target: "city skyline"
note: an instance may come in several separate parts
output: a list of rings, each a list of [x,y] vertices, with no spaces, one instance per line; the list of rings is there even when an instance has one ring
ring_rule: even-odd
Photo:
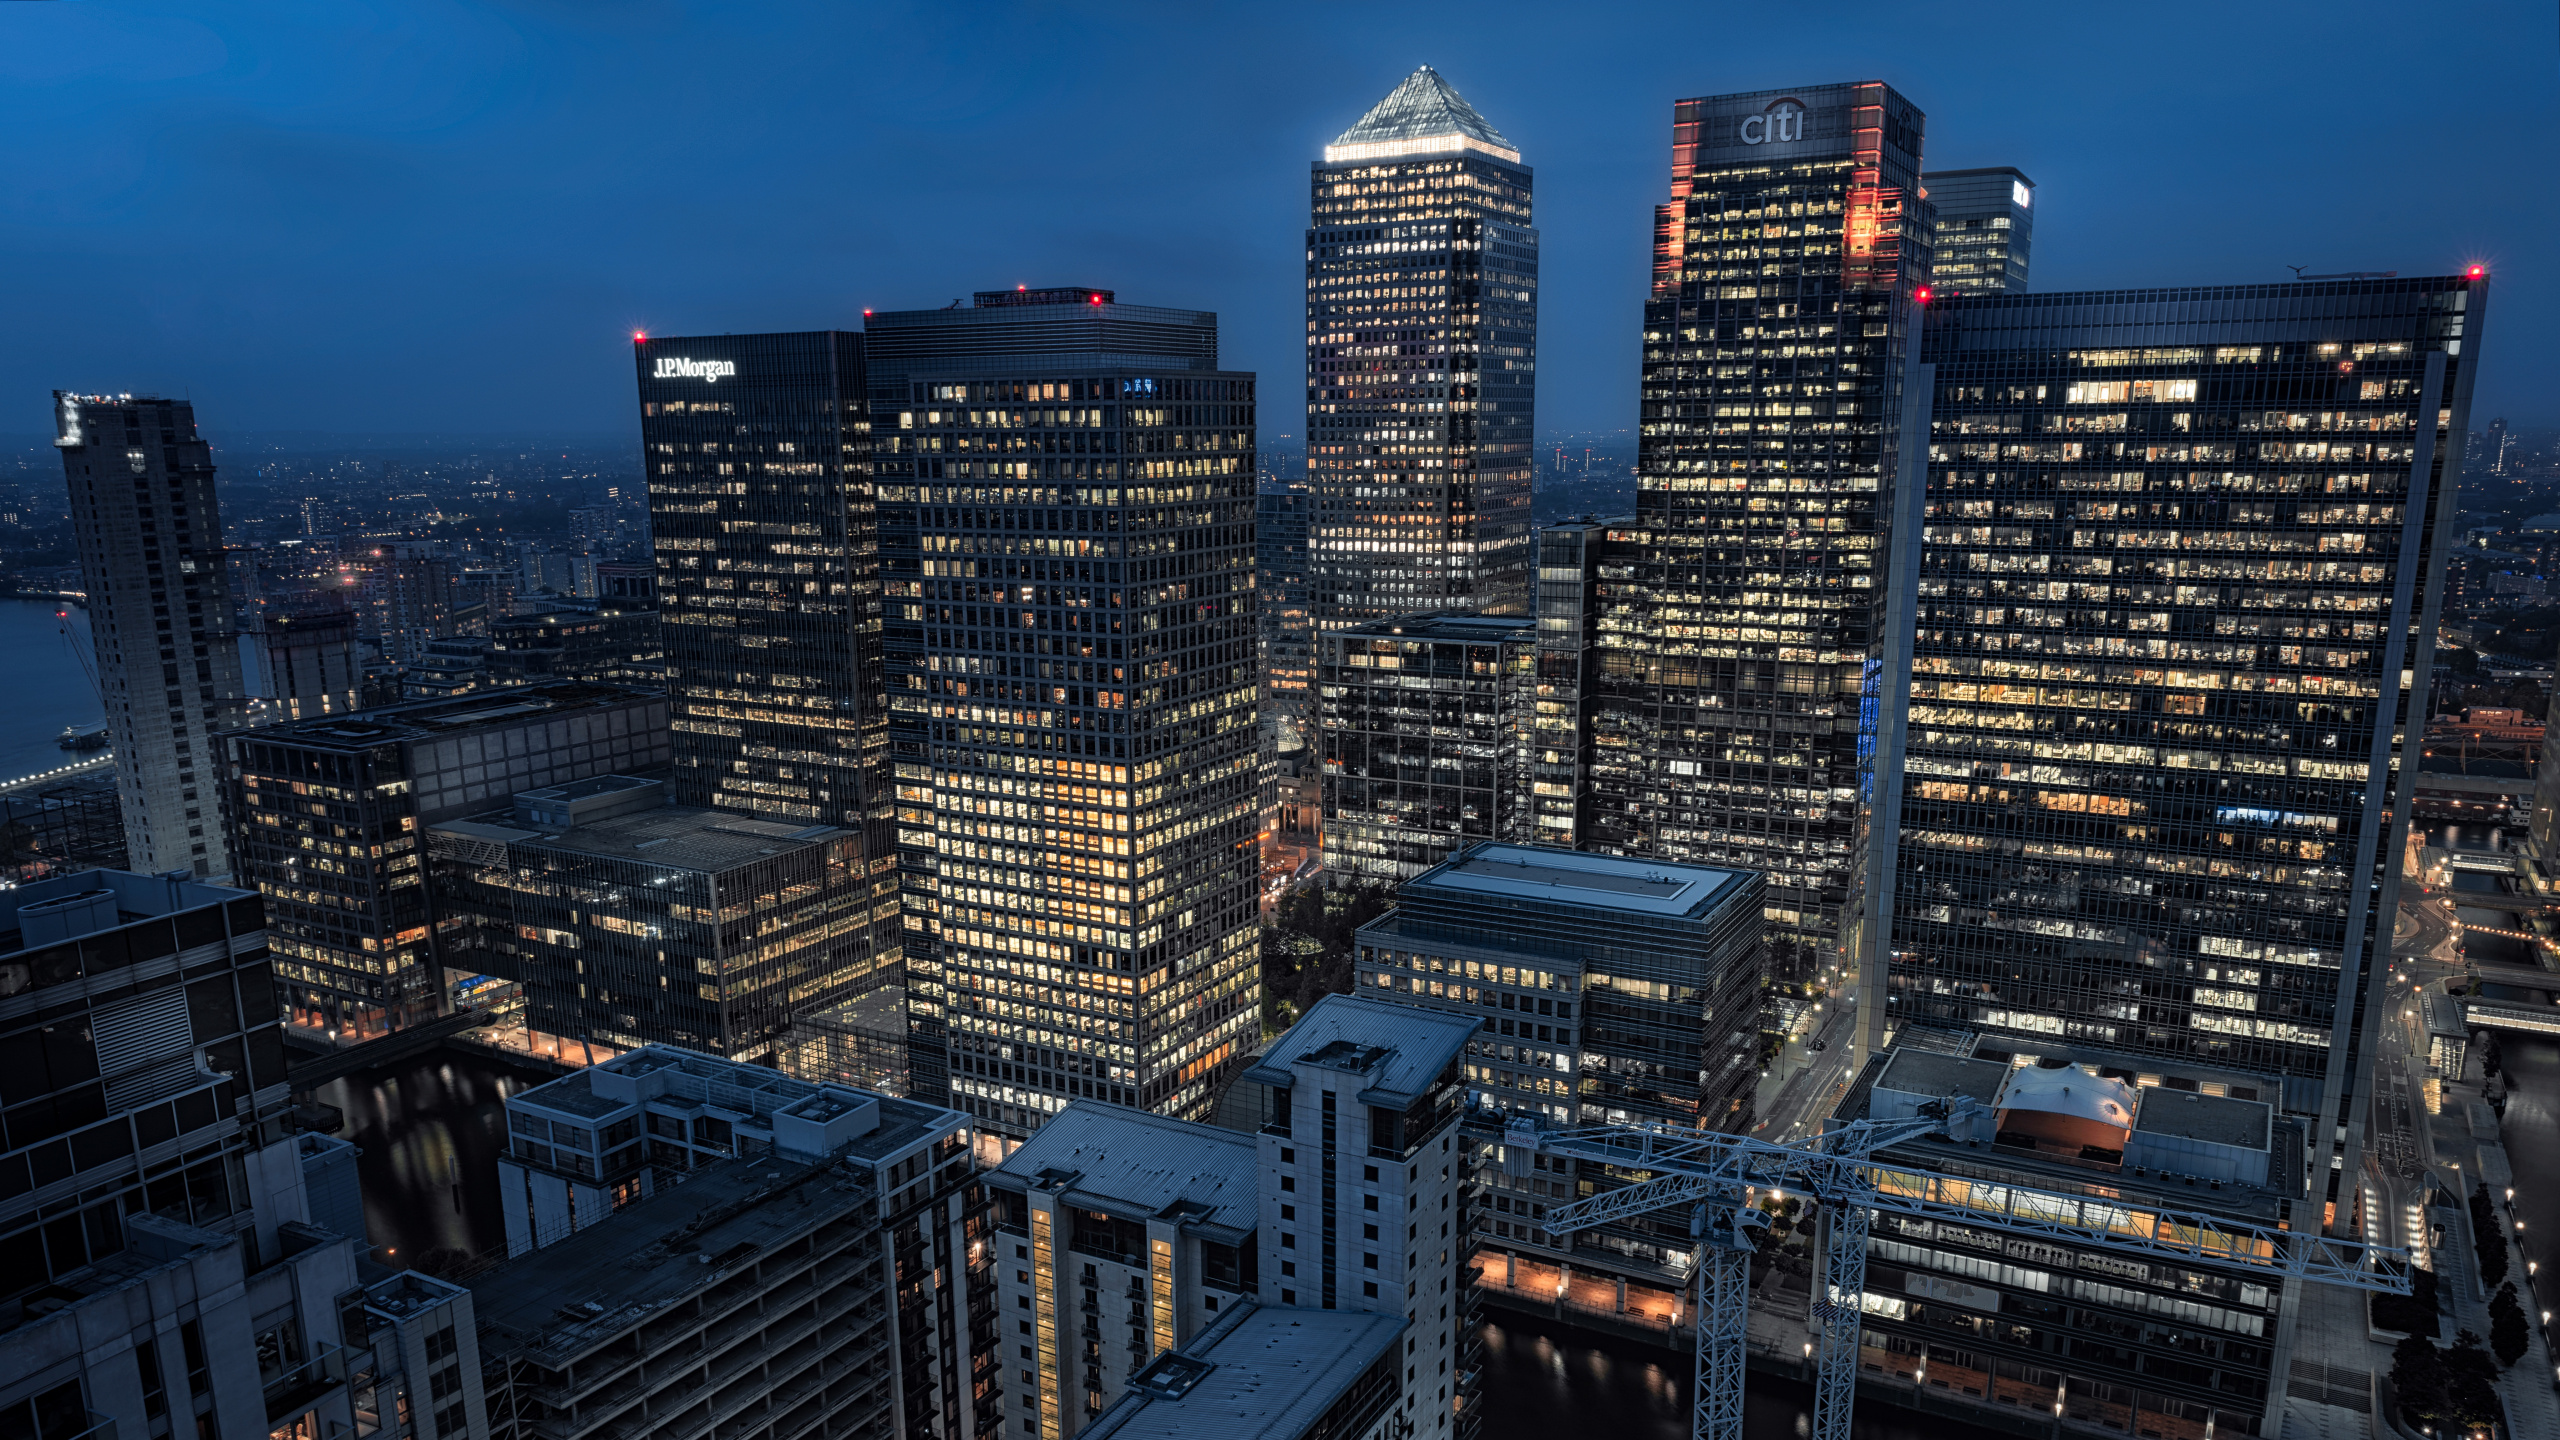
[[[339,29],[287,34],[251,17],[129,22],[85,6],[14,6],[0,18],[22,151],[8,247],[34,281],[0,303],[14,330],[63,335],[61,348],[0,361],[0,383],[35,398],[56,387],[189,394],[236,430],[460,428],[517,434],[542,421],[628,435],[616,346],[630,334],[857,326],[860,309],[933,305],[989,282],[1143,284],[1164,303],[1220,312],[1235,363],[1268,375],[1297,369],[1304,160],[1417,64],[1432,64],[1537,158],[1546,195],[1542,421],[1560,431],[1631,426],[1637,316],[1651,247],[1640,214],[1660,182],[1662,109],[1678,96],[1751,90],[1767,80],[1766,42],[1790,41],[1788,73],[1857,75],[1933,98],[1934,165],[2020,167],[2040,184],[2037,289],[2275,282],[2305,268],[2438,273],[2524,261],[2554,202],[2503,183],[2496,146],[2399,119],[2458,103],[2473,136],[2520,132],[2550,115],[2552,88],[2537,70],[2549,18],[2498,5],[2389,47],[2356,45],[2370,23],[2305,31],[2277,11],[2222,18],[2224,44],[2198,52],[2175,23],[2108,39],[2100,72],[2037,65],[2073,32],[1943,36],[1919,14],[1797,37],[1782,16],[1740,17],[1732,59],[1707,62],[1635,43],[1647,16],[1549,30],[1525,14],[1475,27],[1373,24],[1355,54],[1311,22],[1234,15],[1182,27],[1000,14],[986,22],[763,16],[678,40],[671,26],[499,18],[476,8],[411,21],[399,64]],[[676,69],[739,73],[788,25],[906,57],[855,98],[784,87],[671,120]],[[893,226],[825,197],[748,225],[723,217],[813,164],[856,181],[842,192],[908,196]],[[2560,421],[2545,377],[2494,339],[2480,407],[2528,426]],[[2338,109],[2320,147],[2299,147],[2287,122],[2342,86],[2407,96],[2407,106]],[[189,300],[98,286],[99,265],[182,260]],[[1062,221],[1030,240],[963,198],[985,184]],[[2087,154],[2079,118],[2091,95],[2146,142]],[[2521,334],[2547,323],[2560,297],[2520,276],[2502,300]],[[1076,162],[1057,166],[1018,137],[1057,124],[1078,134]],[[2424,179],[2443,197],[2425,206],[2342,199]],[[2276,46],[2316,61],[2271,77],[2248,57]],[[40,433],[36,400],[0,412],[0,433]],[[697,198],[662,206],[671,169]],[[174,149],[155,136],[173,127],[206,137]],[[82,57],[126,52],[111,76]],[[1169,137],[1156,115],[1192,117]]]
[[[2467,1430],[2556,1435],[2560,1019],[2560,458],[2498,336],[2560,315],[2522,261],[2540,213],[2460,132],[2545,118],[2496,84],[2521,44],[2337,42],[2257,12],[2104,34],[2076,15],[1941,37],[1917,11],[1718,26],[1720,63],[1676,59],[1679,17],[1473,12],[1435,29],[1247,11],[522,10],[454,0],[281,35],[259,20],[0,10],[0,72],[76,117],[0,214],[30,282],[0,301],[51,386],[38,483],[0,440],[0,596],[68,653],[106,714],[55,742],[108,755],[0,784],[1,1384],[2,1439],[402,1440],[1127,1440],[1232,1430],[1253,1440],[1513,1440],[1591,1430],[1751,1440],[1779,1379],[1811,1390],[1796,1435],[1849,1440],[1853,1421],[2120,1440]],[[292,424],[585,423],[595,379],[637,443],[228,460],[209,440]],[[1533,1420],[1514,1323],[1575,1400]],[[1696,1351],[1694,1371],[1616,1363],[1618,1344]],[[2310,86],[2391,88],[2387,104],[2320,109]],[[135,347],[220,361],[159,384]]]

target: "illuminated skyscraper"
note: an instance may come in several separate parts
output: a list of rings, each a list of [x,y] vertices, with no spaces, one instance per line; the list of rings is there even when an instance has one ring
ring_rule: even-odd
[[[1538,243],[1531,221],[1531,174],[1516,149],[1428,66],[1418,70],[1327,148],[1312,172],[1311,224],[1307,234],[1307,450],[1310,482],[1317,496],[1311,563],[1317,625],[1325,630],[1441,609],[1527,615]]]
[[[1097,1098],[1201,1120],[1258,1033],[1256,647],[1253,613],[1255,377],[1219,368],[1214,314],[1121,304],[1110,290],[1083,288],[981,292],[972,307],[872,314],[866,333],[882,495],[897,832],[907,884],[907,964],[915,1095],[940,1098],[1019,1139],[1075,1098]]]
[[[874,890],[866,973],[895,964],[899,927],[887,777],[887,716],[881,671],[881,596],[862,335],[847,331],[641,339],[634,345],[673,742],[672,797],[678,805],[729,808],[768,820],[859,830]],[[805,993],[842,997],[848,976],[810,977]]]
[[[137,871],[228,878],[232,850],[221,815],[221,733],[240,724],[246,695],[209,447],[197,433],[191,403],[148,396],[86,396],[56,391],[57,434],[90,612],[100,688],[113,750],[131,865]]]
[[[1921,178],[1935,218],[1930,284],[1937,293],[1966,295],[2028,289],[2035,183],[2011,166],[1932,172]]]
[[[2344,1213],[2355,1182],[2378,966],[2387,959],[2419,737],[2487,282],[2445,277],[2164,290],[1965,297],[1929,312],[1934,412],[1892,936],[1891,1022],[1955,1024],[2020,1053],[2114,1054],[2127,1074],[2202,1066],[2254,1072],[2283,1110],[2316,1117],[2312,1166]],[[1888,1010],[1861,1008],[1872,1041]]]
[[[1903,435],[1904,381],[1930,230],[1916,195],[1923,117],[1885,85],[1867,82],[1679,101],[1675,107],[1672,201],[1658,210],[1655,283],[1645,311],[1637,518],[1625,579],[1611,585],[1594,653],[1592,848],[1766,872],[1772,967],[1786,977],[1838,960],[1858,944],[1868,796],[1876,741],[1897,728],[1902,707],[1882,678],[1894,641],[1887,616],[1896,497],[1916,493],[1922,436]]]

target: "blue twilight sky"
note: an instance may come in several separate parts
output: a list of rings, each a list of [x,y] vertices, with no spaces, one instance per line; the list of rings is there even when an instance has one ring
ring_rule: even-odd
[[[283,0],[246,4],[0,2],[0,433],[42,431],[52,387],[192,393],[207,431],[627,434],[636,428],[627,335],[858,326],[863,307],[914,308],[1013,283],[1112,286],[1124,299],[1218,311],[1228,362],[1266,376],[1265,433],[1296,433],[1307,162],[1418,63],[1439,67],[1535,166],[1543,254],[1541,432],[1630,427],[1652,205],[1665,195],[1670,102],[1680,96],[1881,77],[1924,109],[1932,168],[2016,164],[2040,182],[2035,289],[2278,281],[2288,265],[2438,274],[2480,260],[2497,276],[2476,415],[2560,425],[2551,334],[2560,329],[2551,157],[2560,48],[2549,0],[2496,3],[1890,3],[1605,5],[676,3],[672,0]]]

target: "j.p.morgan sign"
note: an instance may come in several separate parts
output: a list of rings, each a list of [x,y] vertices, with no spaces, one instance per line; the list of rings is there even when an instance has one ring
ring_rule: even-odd
[[[736,362],[727,360],[700,360],[676,357],[662,357],[657,360],[654,377],[660,379],[688,378],[714,382],[723,377],[735,377],[738,372]]]

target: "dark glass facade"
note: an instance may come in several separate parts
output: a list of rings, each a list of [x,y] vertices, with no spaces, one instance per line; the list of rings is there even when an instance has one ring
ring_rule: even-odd
[[[984,292],[966,309],[878,313],[867,320],[883,507],[898,841],[904,862],[914,1087],[1019,1138],[1079,1096],[1198,1119],[1256,1036],[1257,658],[1253,613],[1254,377],[1218,368],[1214,314],[1121,304],[1107,289]]]
[[[887,717],[881,667],[881,593],[862,335],[818,332],[643,339],[634,346],[674,754],[670,783],[675,802],[863,833],[874,890],[868,954],[846,962],[869,977],[895,971],[901,935],[887,773]]]
[[[1368,624],[1319,636],[1317,748],[1324,792],[1323,851],[1329,872],[1348,882],[1394,885],[1433,868],[1475,841],[1516,839],[1527,826],[1528,789],[1522,745],[1537,682],[1533,623],[1525,618],[1444,614]]]
[[[239,1232],[256,1252],[252,1152],[287,1138],[291,1097],[260,899],[252,893],[152,875],[93,870],[17,886],[0,937],[0,1090],[9,1105],[0,1144],[0,1300],[8,1301],[127,1248],[127,1216],[148,1212],[216,1231]]]
[[[1600,617],[1611,601],[1611,588],[1625,574],[1626,549],[1634,529],[1632,516],[1610,520],[1576,519],[1541,528],[1536,534],[1537,565],[1535,690],[1522,739],[1527,798],[1517,839],[1530,843],[1582,849],[1591,834],[1592,731],[1588,714]]]
[[[1255,589],[1262,684],[1262,714],[1267,728],[1276,731],[1284,720],[1301,744],[1311,737],[1314,725],[1312,677],[1314,629],[1310,589],[1309,546],[1315,497],[1303,485],[1264,491],[1256,496],[1256,550]]]
[[[1964,295],[2027,290],[2033,226],[2035,182],[2011,166],[1934,172],[1922,176],[1922,185],[1935,215],[1931,283],[1937,295]]]
[[[1928,273],[1926,208],[1916,194],[1923,117],[1887,86],[1859,83],[1681,101],[1675,106],[1673,201],[1659,210],[1655,287],[1645,309],[1638,504],[1632,556],[1599,621],[1591,845],[1612,851],[1764,871],[1773,969],[1793,978],[1862,948],[1861,895],[1871,768],[1878,738],[1898,726],[1901,706],[1882,676],[1889,650],[1890,538],[1904,464],[1903,384],[1917,322],[1913,292]]]
[[[730,811],[667,806],[659,783],[614,776],[522,794],[513,808],[432,827],[426,836],[444,961],[451,969],[518,982],[528,1030],[628,1049],[663,1042],[730,1058],[773,1063],[796,1015],[842,1003],[867,983],[862,962],[869,896],[861,836],[852,830],[749,819]]]
[[[420,828],[504,803],[516,792],[603,775],[661,771],[668,761],[667,700],[658,691],[554,681],[490,695],[447,697],[239,732],[231,738],[232,812],[240,818],[235,847],[239,877],[265,895],[287,1020],[336,1041],[364,1040],[432,1019],[452,1009],[445,981],[477,974],[468,958],[455,959],[456,975],[442,974],[421,843]]]
[[[1317,625],[1329,629],[1443,609],[1525,616],[1529,602],[1529,527],[1536,354],[1537,231],[1531,227],[1531,172],[1514,148],[1436,73],[1424,66],[1334,142],[1312,169],[1307,255],[1307,457],[1316,502],[1313,577]]]
[[[1927,345],[1934,404],[1892,943],[1891,1017],[1950,1023],[2025,1045],[2069,1043],[2278,1077],[2287,1107],[2360,1135],[2373,968],[2387,958],[2423,702],[2487,282],[2441,278],[1968,298],[1931,308]]]

